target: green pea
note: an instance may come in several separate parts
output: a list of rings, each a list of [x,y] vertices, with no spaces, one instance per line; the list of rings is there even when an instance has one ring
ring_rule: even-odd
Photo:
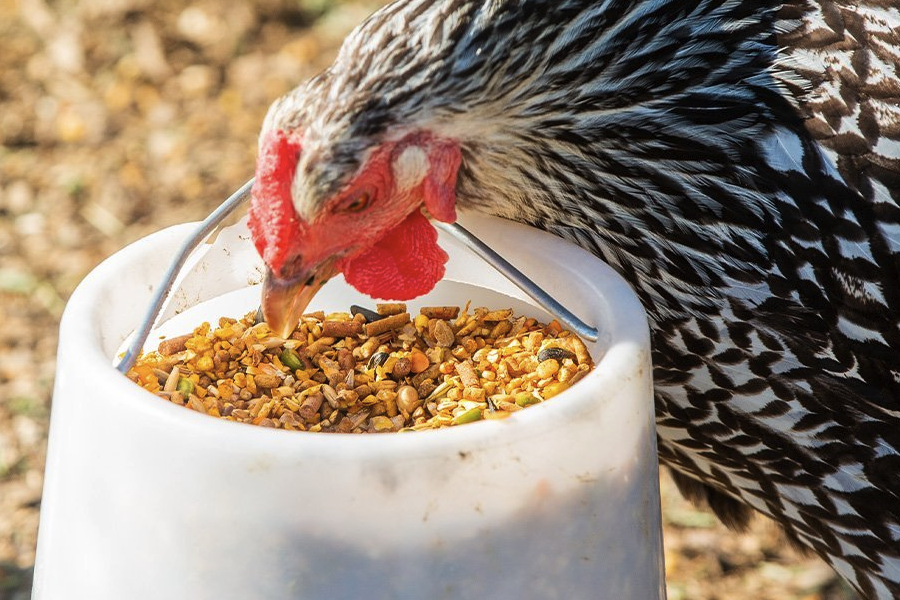
[[[286,366],[293,371],[306,368],[300,357],[293,349],[285,348],[279,357],[282,364]]]
[[[515,397],[516,404],[521,407],[532,405],[540,402],[540,400],[531,393],[527,392],[519,392]]]
[[[479,407],[474,407],[461,413],[455,417],[454,422],[457,424],[463,424],[477,421],[482,419],[482,409]]]
[[[186,397],[193,393],[195,386],[192,380],[188,378],[184,377],[180,377],[178,381],[177,387],[177,391],[181,392],[185,397]]]

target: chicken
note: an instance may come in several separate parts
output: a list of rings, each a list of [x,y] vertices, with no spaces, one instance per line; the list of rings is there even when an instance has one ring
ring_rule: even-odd
[[[632,284],[650,317],[660,457],[687,496],[706,501],[727,524],[740,529],[755,510],[778,522],[791,540],[818,553],[866,598],[900,598],[900,56],[900,11],[893,0],[776,2],[743,0],[473,1],[402,0],[375,13],[349,36],[331,68],[274,103],[263,124],[250,220],[255,243],[269,269],[264,294],[264,317],[279,331],[290,327],[318,288],[338,271],[362,293],[403,300],[426,292],[440,279],[446,257],[427,218],[452,223],[458,209],[474,210],[530,224],[576,243],[608,262]]]

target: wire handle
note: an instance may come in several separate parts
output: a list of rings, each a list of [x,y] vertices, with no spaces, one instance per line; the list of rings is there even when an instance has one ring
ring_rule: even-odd
[[[125,374],[131,368],[143,348],[182,269],[190,256],[219,226],[234,210],[248,199],[254,180],[250,179],[201,222],[196,231],[183,242],[155,292],[149,308],[136,331],[133,338],[116,369]],[[534,282],[470,232],[457,223],[445,223],[434,221],[434,225],[459,241],[468,249],[491,265],[537,303],[579,336],[590,341],[597,341],[599,334],[597,329],[586,324]]]
[[[137,329],[131,343],[116,368],[124,374],[133,366],[158,318],[166,299],[169,295],[182,268],[193,251],[210,235],[215,232],[218,227],[235,209],[246,201],[249,196],[254,180],[250,179],[207,217],[192,235],[183,242],[155,292],[149,308]]]
[[[488,263],[518,287],[542,307],[579,336],[595,343],[600,335],[597,329],[585,323],[529,278],[486,244],[458,223],[447,223],[434,221],[433,225],[457,239],[468,249]]]

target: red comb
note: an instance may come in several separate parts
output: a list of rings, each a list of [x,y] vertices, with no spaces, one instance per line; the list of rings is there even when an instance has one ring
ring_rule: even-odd
[[[273,271],[278,272],[288,258],[297,253],[295,247],[300,237],[298,233],[300,223],[292,202],[291,187],[301,150],[300,136],[295,133],[273,130],[261,142],[251,200],[248,225],[255,245],[263,260]]]

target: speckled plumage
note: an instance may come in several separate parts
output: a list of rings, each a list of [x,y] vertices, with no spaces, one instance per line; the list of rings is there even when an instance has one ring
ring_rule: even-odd
[[[321,202],[342,188],[379,144],[419,130],[459,142],[463,157],[457,184],[457,205],[525,222],[578,243],[607,261],[633,285],[651,317],[660,454],[687,495],[705,499],[727,522],[740,527],[751,507],[775,519],[795,541],[818,552],[868,599],[900,597],[900,128],[900,13],[895,0],[776,2],[736,0],[528,1],[408,0],[378,11],[349,37],[332,68],[274,104],[263,128],[303,129],[304,148],[297,171],[295,202],[301,214],[314,215]]]

